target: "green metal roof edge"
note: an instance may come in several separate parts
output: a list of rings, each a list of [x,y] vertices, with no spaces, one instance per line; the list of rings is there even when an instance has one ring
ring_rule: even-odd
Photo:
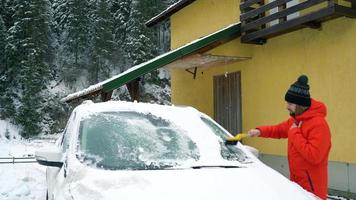
[[[115,78],[103,84],[103,92],[109,92],[137,78],[152,71],[162,67],[172,62],[185,56],[195,52],[207,46],[215,43],[220,41],[225,42],[229,41],[241,35],[241,23],[237,23],[229,26],[214,33],[204,37],[171,51],[139,65],[133,67],[133,68],[137,67],[137,69],[130,69],[122,73]]]

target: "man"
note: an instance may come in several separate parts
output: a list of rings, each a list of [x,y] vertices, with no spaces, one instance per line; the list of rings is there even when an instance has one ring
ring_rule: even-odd
[[[313,193],[323,199],[326,199],[328,182],[328,156],[331,146],[331,136],[328,124],[325,119],[327,112],[326,107],[323,103],[310,98],[308,80],[308,76],[301,75],[296,82],[292,84],[285,95],[286,105],[291,117],[287,120],[277,125],[269,126],[261,126],[248,131],[248,136],[252,137],[256,136],[274,138],[288,138],[288,157],[290,173],[290,179],[298,184],[305,189]]]

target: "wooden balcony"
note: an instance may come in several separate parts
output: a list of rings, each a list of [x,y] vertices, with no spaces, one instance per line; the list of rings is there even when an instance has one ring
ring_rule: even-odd
[[[339,1],[337,2],[333,0],[289,0],[269,0],[269,4],[263,0],[241,0],[240,8],[241,12],[240,20],[241,22],[241,42],[245,43],[260,44],[264,44],[268,38],[276,36],[296,30],[306,27],[320,29],[322,22],[344,16],[352,18],[356,18],[356,0]]]

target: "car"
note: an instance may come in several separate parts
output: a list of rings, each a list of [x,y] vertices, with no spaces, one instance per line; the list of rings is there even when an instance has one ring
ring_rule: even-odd
[[[118,101],[112,101],[97,103],[88,101],[75,108],[72,112],[62,136],[53,147],[38,150],[35,154],[36,160],[41,164],[47,166],[46,176],[47,188],[47,199],[54,200],[135,200],[141,199],[202,200],[235,199],[311,200],[318,198],[264,164],[256,156],[256,150],[241,143],[226,145],[225,138],[233,136],[207,115],[191,107],[159,105],[155,104]]]

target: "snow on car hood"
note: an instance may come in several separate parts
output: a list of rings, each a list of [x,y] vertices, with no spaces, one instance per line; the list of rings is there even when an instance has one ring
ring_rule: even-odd
[[[78,171],[77,180],[73,180],[70,186],[71,195],[74,200],[82,200],[86,199],[97,200],[115,200],[120,199],[131,200],[154,199],[158,200],[163,199],[179,200],[186,199],[204,200],[229,199],[233,198],[240,199],[259,200],[264,199],[279,200],[300,200],[319,199],[312,194],[307,192],[295,183],[291,182],[278,173],[268,167],[256,165],[252,165],[252,167],[230,168],[210,168],[166,170],[119,171],[110,171],[94,169],[86,169]]]

